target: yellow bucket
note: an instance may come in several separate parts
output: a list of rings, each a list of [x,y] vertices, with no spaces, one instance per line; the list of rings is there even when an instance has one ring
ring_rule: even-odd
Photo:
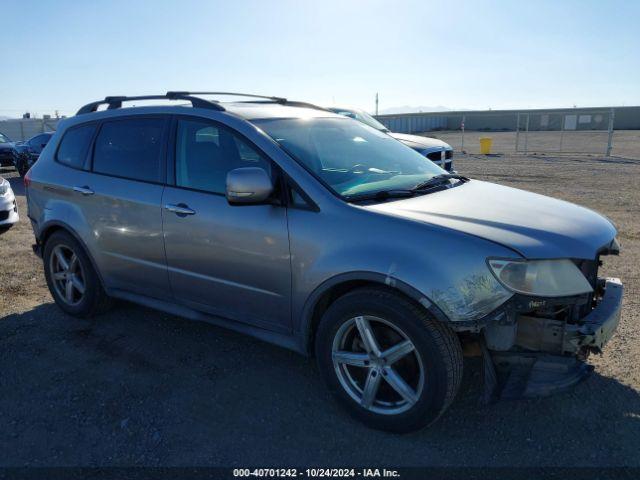
[[[480,150],[481,154],[487,155],[491,153],[492,142],[492,138],[488,137],[481,137],[483,138],[479,138],[480,146]]]

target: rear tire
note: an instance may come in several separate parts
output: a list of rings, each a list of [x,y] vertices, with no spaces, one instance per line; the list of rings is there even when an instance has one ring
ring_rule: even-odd
[[[45,276],[48,287],[57,305],[64,311],[73,316],[81,318],[90,318],[108,310],[112,304],[112,299],[106,295],[99,278],[90,259],[81,244],[68,232],[60,230],[51,235],[44,246],[43,257]]]
[[[336,300],[323,315],[316,336],[316,354],[319,370],[329,389],[343,406],[356,418],[372,428],[401,433],[417,430],[434,422],[452,402],[459,388],[463,369],[462,351],[457,335],[443,323],[431,317],[427,311],[399,294],[382,288],[362,288],[349,293]]]

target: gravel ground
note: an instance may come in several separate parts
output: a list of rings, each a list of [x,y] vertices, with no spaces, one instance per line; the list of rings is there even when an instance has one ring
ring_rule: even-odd
[[[369,430],[343,413],[325,392],[313,362],[290,352],[225,330],[124,303],[92,324],[68,317],[54,306],[45,285],[40,262],[31,252],[32,236],[20,182],[13,172],[2,170],[17,192],[22,222],[0,237],[0,446],[0,466],[110,466],[114,465],[189,466],[391,465],[400,466],[640,466],[640,335],[637,328],[640,256],[640,195],[638,184],[640,161],[595,157],[507,156],[489,157],[455,157],[456,167],[463,174],[573,201],[605,213],[619,226],[623,255],[605,259],[604,274],[621,277],[627,286],[620,329],[602,357],[592,357],[595,374],[570,391],[550,398],[505,402],[479,407],[479,366],[476,360],[467,360],[462,390],[448,412],[431,428],[411,435],[395,435]]]

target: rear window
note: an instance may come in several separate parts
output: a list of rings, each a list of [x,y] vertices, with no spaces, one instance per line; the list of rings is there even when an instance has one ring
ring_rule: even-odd
[[[55,158],[58,162],[71,167],[81,169],[83,167],[91,140],[95,130],[95,124],[88,124],[69,129],[64,135],[62,139]]]
[[[143,119],[129,119],[107,122],[103,124],[96,139],[93,160],[93,171],[110,175],[144,181],[155,182],[160,182],[162,178],[162,165],[161,158],[163,129],[165,124],[165,120],[156,118],[147,118]]]

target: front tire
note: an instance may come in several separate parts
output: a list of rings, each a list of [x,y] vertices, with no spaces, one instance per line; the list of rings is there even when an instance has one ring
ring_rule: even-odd
[[[402,433],[418,430],[434,422],[452,402],[459,388],[463,369],[462,351],[458,338],[446,325],[432,318],[427,311],[399,294],[382,288],[363,288],[351,292],[336,300],[323,315],[316,337],[316,354],[319,370],[329,389],[343,406],[355,417],[373,428]]]
[[[64,311],[73,316],[81,318],[90,318],[109,309],[112,302],[105,292],[98,276],[86,252],[79,242],[69,233],[61,230],[53,233],[46,242],[43,253],[43,257],[45,276],[48,287],[57,305]]]

